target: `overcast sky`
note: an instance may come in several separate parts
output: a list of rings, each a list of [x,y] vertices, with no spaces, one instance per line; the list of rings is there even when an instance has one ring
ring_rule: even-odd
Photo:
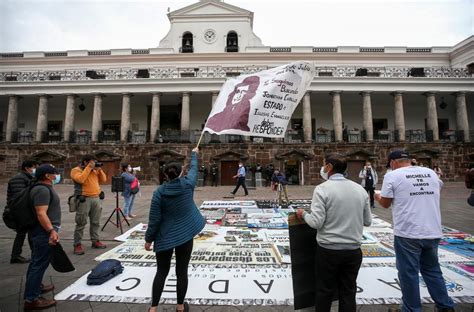
[[[250,1],[226,0],[226,2],[254,12],[254,31],[261,38],[264,45],[273,46],[339,46],[344,45],[369,46],[453,46],[474,33],[474,0],[292,0],[256,0]],[[168,7],[172,11],[196,2],[192,0],[163,1],[159,0],[0,0],[0,52],[31,51],[59,51],[80,49],[145,48],[157,47],[159,42],[169,30],[169,22],[166,15]]]

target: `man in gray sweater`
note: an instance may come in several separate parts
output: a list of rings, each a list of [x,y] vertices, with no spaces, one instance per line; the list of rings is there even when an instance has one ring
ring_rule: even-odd
[[[298,208],[297,213],[299,218],[304,220],[310,226],[318,230],[316,239],[318,244],[316,255],[316,272],[317,276],[316,291],[316,306],[319,312],[330,311],[333,298],[338,291],[339,301],[339,311],[356,311],[356,280],[362,260],[362,253],[360,247],[363,234],[363,226],[370,226],[372,219],[368,194],[363,187],[356,183],[347,179],[343,175],[347,168],[347,162],[342,154],[332,153],[325,156],[324,164],[320,171],[321,177],[327,181],[317,186],[314,190],[311,207],[311,214]]]

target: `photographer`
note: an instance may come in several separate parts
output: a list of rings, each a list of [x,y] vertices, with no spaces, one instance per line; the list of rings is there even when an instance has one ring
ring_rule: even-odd
[[[282,194],[283,192],[287,203],[289,202],[287,192],[286,186],[288,183],[286,179],[286,177],[277,167],[274,172],[271,178],[272,183],[275,185],[276,191],[278,191],[278,201],[281,206],[282,200]]]
[[[99,183],[105,183],[107,179],[105,172],[101,168],[102,164],[98,162],[93,155],[83,155],[80,165],[71,170],[71,177],[74,182],[74,193],[78,202],[75,220],[76,224],[74,234],[74,254],[79,255],[84,255],[84,250],[81,243],[83,235],[83,231],[87,223],[87,218],[90,217],[90,234],[93,248],[105,249],[106,245],[99,241],[99,226],[102,209],[102,205],[103,193],[100,187]]]
[[[366,190],[370,197],[370,202],[371,208],[374,208],[374,198],[375,188],[378,182],[378,176],[376,170],[375,171],[368,160],[362,170],[361,170],[358,177],[362,179],[360,184]]]

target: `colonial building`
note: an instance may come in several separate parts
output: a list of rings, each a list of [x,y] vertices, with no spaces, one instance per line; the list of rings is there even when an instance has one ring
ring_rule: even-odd
[[[348,155],[350,176],[355,180],[364,160],[371,159],[381,173],[385,172],[386,153],[393,148],[405,148],[426,165],[439,164],[449,180],[460,180],[468,162],[474,160],[473,133],[468,125],[474,125],[474,35],[451,47],[370,47],[348,46],[329,47],[309,46],[269,47],[253,31],[254,13],[218,0],[202,0],[194,4],[169,13],[170,30],[156,48],[4,53],[0,54],[0,173],[4,178],[12,175],[22,158],[31,157],[53,163],[64,171],[65,179],[84,153],[94,153],[104,162],[109,175],[116,174],[122,160],[144,168],[140,174],[143,181],[156,182],[160,176],[159,166],[169,160],[187,161],[220,89],[227,77],[251,73],[299,60],[311,61],[316,65],[317,72],[309,89],[292,117],[285,140],[275,140],[252,137],[205,135],[202,144],[202,161],[206,164],[215,161],[220,167],[219,179],[222,184],[231,184],[237,160],[243,160],[250,166],[272,164],[283,169],[293,184],[313,184],[319,181],[319,170],[324,152],[339,151]]]

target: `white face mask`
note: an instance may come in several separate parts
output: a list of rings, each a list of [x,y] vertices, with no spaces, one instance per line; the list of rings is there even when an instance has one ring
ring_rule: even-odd
[[[328,173],[324,171],[324,167],[326,166],[322,166],[320,170],[320,175],[324,180],[328,180],[329,176],[328,178]]]
[[[239,168],[242,167],[241,163],[240,165],[239,163]]]
[[[127,167],[127,171],[130,172],[132,171],[132,167]]]

